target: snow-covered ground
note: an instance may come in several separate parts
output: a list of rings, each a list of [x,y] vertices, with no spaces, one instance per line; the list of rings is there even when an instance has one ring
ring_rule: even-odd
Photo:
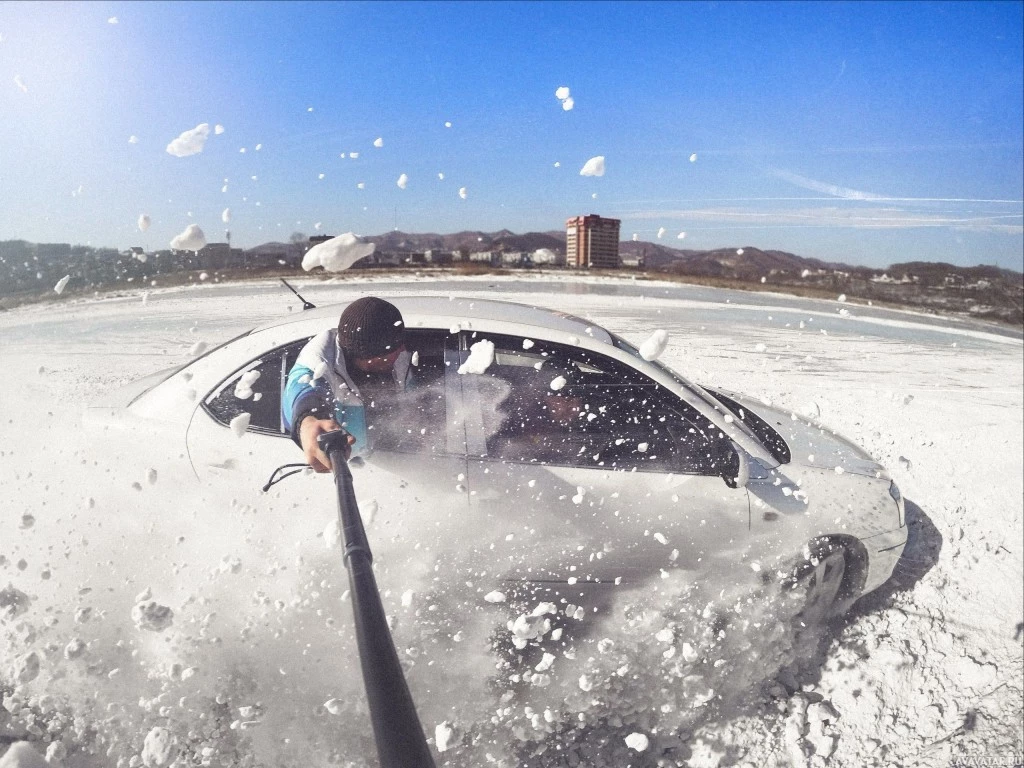
[[[379,578],[411,687],[440,766],[550,766],[765,765],[891,766],[1020,765],[1022,749],[1022,635],[1024,628],[1024,348],[1018,333],[846,304],[625,281],[594,280],[551,286],[489,277],[446,282],[348,279],[310,284],[302,291],[318,305],[375,292],[483,296],[551,306],[589,318],[639,345],[657,328],[669,333],[662,360],[692,379],[761,397],[820,420],[862,445],[888,466],[907,499],[910,541],[893,580],[824,632],[820,646],[796,651],[766,604],[722,594],[742,620],[721,637],[711,635],[690,592],[671,583],[599,617],[573,642],[558,642],[552,627],[569,620],[540,610],[513,630],[465,606],[480,585],[444,584],[424,577],[444,559],[411,549],[408,563],[383,565]],[[323,545],[325,528],[336,512],[327,478],[292,479],[265,496],[250,487],[188,484],[170,455],[161,463],[145,460],[114,435],[99,441],[80,427],[81,407],[96,395],[141,376],[187,360],[196,342],[216,343],[300,306],[279,284],[263,282],[163,290],[24,308],[0,315],[0,348],[7,375],[0,387],[0,746],[23,739],[55,766],[375,765],[339,555]],[[326,482],[322,506],[291,503],[288,483]],[[34,765],[24,744],[0,757],[0,767]],[[533,637],[521,654],[507,639]]]

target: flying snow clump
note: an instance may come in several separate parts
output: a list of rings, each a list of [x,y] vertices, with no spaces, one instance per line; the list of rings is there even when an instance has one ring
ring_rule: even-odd
[[[54,290],[57,294],[61,294],[64,290],[68,283],[70,279],[70,275],[65,275],[54,285]]]
[[[51,764],[37,752],[29,741],[16,741],[11,745],[0,761],[1,768],[51,768]]]
[[[408,177],[406,173],[402,173],[398,179],[396,183],[398,187],[404,190],[407,186],[408,182]]]
[[[466,187],[461,187],[458,193],[460,198],[464,200],[467,199],[467,191]]]
[[[562,101],[562,107],[564,111],[571,111],[574,106],[574,98],[570,97]]]
[[[169,730],[160,726],[154,726],[145,737],[141,755],[142,763],[147,768],[161,768],[169,765],[176,755],[173,736]]]
[[[665,235],[666,229],[665,227],[660,227],[657,233],[657,238],[660,239]]]
[[[209,123],[201,123],[195,128],[182,133],[167,145],[166,152],[177,157],[184,157],[201,153],[210,132]]]
[[[384,142],[382,137],[379,137],[373,141],[373,146],[377,148],[381,148],[384,146]]]
[[[115,25],[119,23],[118,17],[114,16],[108,18],[107,23],[113,25]]]
[[[681,239],[679,240],[685,239],[686,235],[686,231],[682,231],[677,235],[677,239]]]
[[[223,223],[229,223],[231,219],[231,211],[229,207],[223,210],[221,217]]]
[[[203,232],[197,224],[189,224],[183,232],[175,236],[170,243],[170,247],[175,250],[183,250],[196,252],[204,247],[207,241]]]
[[[214,128],[214,132],[216,135],[220,135],[225,132],[223,131],[225,130],[224,126],[220,124],[216,124]]]
[[[589,159],[580,171],[580,176],[595,176],[599,177],[604,175],[605,171],[605,156],[596,156]]]
[[[452,746],[455,740],[456,732],[455,728],[447,720],[435,726],[435,746],[439,752],[445,752]]]
[[[625,738],[625,742],[628,747],[638,752],[643,752],[649,747],[649,740],[647,736],[641,733],[633,732]]]
[[[668,339],[668,334],[664,329],[659,329],[654,331],[648,339],[641,344],[639,351],[642,358],[649,361],[656,359],[663,353],[667,345]]]
[[[452,126],[452,122],[448,121],[447,120],[444,124],[444,127],[447,128],[451,128]]]
[[[250,399],[253,395],[252,385],[260,378],[260,371],[256,370],[250,370],[242,375],[236,384],[234,391],[235,398],[244,399]]]
[[[128,140],[128,143],[132,144],[136,144],[139,143],[139,139],[136,135],[131,135]]]
[[[170,607],[161,605],[152,600],[145,600],[138,603],[132,608],[131,615],[133,622],[138,629],[156,632],[160,632],[172,625],[174,613]]]
[[[689,161],[694,164],[697,160],[697,153],[693,153],[689,156]]]
[[[560,100],[564,100],[570,97],[570,88],[566,86],[561,86],[556,89],[555,94],[556,98]]]
[[[20,74],[16,74],[14,78],[14,82],[17,87],[24,93],[28,93],[28,87],[24,82]]]
[[[342,271],[352,266],[356,261],[372,254],[375,249],[375,244],[366,242],[352,232],[348,232],[316,245],[307,252],[303,258],[301,265],[303,270],[309,271],[318,266],[323,267],[326,271],[333,272]]]
[[[250,423],[251,414],[244,412],[232,418],[229,424],[230,428],[235,435],[235,436],[240,438],[245,435]]]
[[[470,354],[468,358],[458,369],[458,374],[483,374],[494,361],[494,343],[488,340],[482,340],[473,344],[470,348]]]

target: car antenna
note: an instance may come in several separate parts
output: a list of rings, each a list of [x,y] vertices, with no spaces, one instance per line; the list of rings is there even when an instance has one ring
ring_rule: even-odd
[[[284,278],[279,278],[281,282],[299,298],[303,303],[303,310],[315,309],[317,307],[307,300],[302,297],[295,288],[288,283]]]

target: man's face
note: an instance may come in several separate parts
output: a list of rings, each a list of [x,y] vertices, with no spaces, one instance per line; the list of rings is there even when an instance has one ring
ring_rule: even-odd
[[[366,358],[355,357],[352,361],[353,365],[361,372],[371,374],[381,374],[389,372],[393,367],[399,355],[404,349],[404,345],[399,345],[397,348],[383,355]]]

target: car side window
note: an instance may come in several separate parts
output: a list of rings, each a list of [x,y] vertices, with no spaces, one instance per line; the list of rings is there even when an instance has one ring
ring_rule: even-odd
[[[374,450],[404,453],[447,453],[446,419],[448,408],[445,385],[445,345],[450,334],[448,330],[406,329],[405,346],[412,356],[411,376],[404,391],[382,394],[372,401],[368,414],[368,428]]]
[[[689,405],[635,369],[602,355],[571,346],[530,341],[524,346],[524,338],[491,334],[478,335],[496,344],[494,362],[477,380],[487,457],[512,462],[710,475],[721,475],[736,456],[730,441]]]
[[[271,435],[288,436],[281,419],[281,397],[288,372],[309,339],[304,338],[272,350],[248,363],[213,390],[203,402],[203,407],[210,416],[227,427],[235,417],[243,413],[250,413],[249,431]]]

